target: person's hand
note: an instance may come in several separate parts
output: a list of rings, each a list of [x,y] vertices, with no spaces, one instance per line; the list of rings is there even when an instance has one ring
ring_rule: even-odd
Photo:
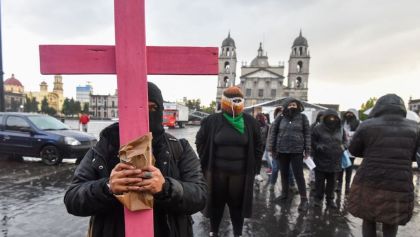
[[[109,182],[110,189],[113,194],[119,194],[130,191],[139,191],[140,189],[139,185],[143,180],[141,177],[141,170],[134,167],[128,164],[120,163],[115,166],[110,175]]]
[[[165,183],[165,179],[159,169],[153,166],[148,166],[142,170],[141,176],[143,179],[143,181],[139,183],[139,190],[142,191],[148,191],[152,193],[153,194],[158,193],[162,191],[163,185]]]

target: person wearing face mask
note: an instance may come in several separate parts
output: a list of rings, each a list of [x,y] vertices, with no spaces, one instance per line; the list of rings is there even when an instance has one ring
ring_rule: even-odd
[[[125,237],[124,218],[124,208],[114,195],[130,191],[148,191],[154,195],[154,237],[193,237],[191,215],[203,209],[207,198],[207,186],[201,171],[200,162],[194,151],[185,139],[178,139],[166,133],[162,125],[163,105],[163,98],[160,90],[155,84],[148,82],[149,115],[149,128],[153,135],[152,146],[153,155],[156,161],[155,165],[139,170],[127,164],[121,163],[118,156],[120,146],[119,137],[119,123],[114,123],[101,131],[99,140],[95,147],[88,151],[84,158],[76,169],[72,182],[65,195],[64,202],[69,213],[78,216],[91,216],[88,237]]]
[[[358,117],[358,113],[356,109],[350,109],[345,112],[343,117],[342,124],[347,136],[347,142],[346,146],[348,147],[351,141],[354,134],[360,123],[360,121]],[[350,159],[352,163],[352,165],[351,166],[345,169],[345,194],[348,194],[350,189],[351,179],[355,157],[351,156],[350,155]],[[336,192],[341,193],[343,182],[344,171],[342,171],[338,173],[338,182]]]
[[[269,151],[271,151],[275,160],[280,168],[282,185],[282,194],[276,198],[276,201],[283,201],[288,199],[289,189],[289,180],[288,178],[290,170],[289,168],[291,163],[294,176],[297,183],[301,200],[301,201],[297,210],[305,212],[308,208],[308,202],[306,190],[306,186],[303,171],[303,159],[308,157],[311,151],[311,141],[310,143],[311,133],[308,118],[302,113],[304,109],[303,105],[299,100],[292,98],[287,98],[284,102],[284,106],[283,116],[278,116],[273,123],[270,133]]]
[[[252,213],[253,191],[253,187],[254,179],[263,155],[263,149],[259,126],[257,120],[250,115],[243,113],[244,100],[241,90],[237,87],[233,86],[224,90],[221,101],[221,105],[222,111],[211,115],[202,120],[200,128],[196,136],[196,144],[202,167],[208,185],[209,193],[206,207],[203,213],[205,216],[210,218],[211,229],[210,236],[218,236],[219,227],[223,216],[225,205],[228,205],[233,228],[234,236],[241,236],[244,220],[244,218],[250,218]]]
[[[315,170],[315,198],[314,205],[318,207],[322,206],[322,201],[325,194],[326,198],[326,204],[328,208],[336,209],[338,208],[334,201],[334,189],[336,177],[336,173],[341,171],[341,158],[344,151],[344,146],[346,139],[346,135],[342,128],[340,119],[337,112],[329,109],[323,113],[323,117],[320,124],[316,125],[313,130],[311,136],[311,141],[314,160],[316,165]]]

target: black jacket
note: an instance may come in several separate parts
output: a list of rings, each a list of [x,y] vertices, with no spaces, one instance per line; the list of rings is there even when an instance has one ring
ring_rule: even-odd
[[[323,118],[320,124],[315,126],[312,132],[311,140],[313,152],[314,161],[316,165],[316,170],[326,172],[338,172],[342,170],[341,165],[341,158],[344,150],[344,146],[346,137],[343,130],[341,125],[341,121],[336,111],[330,110],[326,110],[323,114]],[[337,124],[333,127],[329,128],[325,123],[326,120],[332,116],[336,118]]]
[[[197,151],[199,155],[203,171],[205,174],[208,185],[209,195],[205,209],[203,213],[205,216],[209,216],[209,211],[212,207],[212,186],[218,184],[213,184],[212,179],[215,154],[214,156],[215,149],[214,140],[215,135],[223,125],[225,119],[222,113],[216,113],[202,120],[200,129],[196,136],[196,141]],[[249,218],[252,214],[253,190],[254,178],[262,158],[263,153],[263,149],[259,126],[257,120],[251,116],[244,113],[243,116],[245,124],[245,132],[248,137],[249,144],[247,150],[246,171],[245,186],[243,195],[242,212],[243,217]]]
[[[284,105],[283,116],[278,116],[275,120],[272,126],[270,133],[270,141],[268,150],[277,153],[304,153],[309,155],[311,151],[311,131],[308,119],[307,119],[306,115],[302,114],[304,108],[300,101],[292,98],[285,99]],[[291,102],[296,102],[298,105],[299,112],[291,116],[287,107]]]
[[[348,205],[349,211],[353,215],[367,220],[391,224],[395,224],[404,225],[410,220],[413,212],[414,202],[414,189],[413,184],[412,161],[415,157],[415,153],[420,141],[420,134],[418,124],[405,118],[406,114],[406,110],[403,101],[396,95],[390,94],[380,98],[372,110],[370,114],[371,119],[366,120],[360,125],[352,139],[349,150],[354,156],[364,158],[355,176],[351,187]]]
[[[161,171],[165,179],[165,192],[155,195],[154,213],[155,237],[176,237],[193,236],[192,229],[192,220],[190,215],[203,209],[207,198],[207,187],[202,174],[198,158],[186,140],[179,140],[181,146],[181,156],[177,159],[171,155],[170,143],[179,141],[165,133],[167,145],[166,157],[156,157],[157,161],[156,165]],[[90,225],[91,237],[121,237],[125,235],[123,206],[117,200],[109,190],[107,184],[111,171],[119,161],[116,155],[109,155],[113,149],[112,144],[112,137],[102,137],[96,146],[87,153],[75,172],[72,183],[65,195],[64,202],[69,213],[78,216],[91,216]],[[170,234],[166,234],[163,230],[169,230]]]

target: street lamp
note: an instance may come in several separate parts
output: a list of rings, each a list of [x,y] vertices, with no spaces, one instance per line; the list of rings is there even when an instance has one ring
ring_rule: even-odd
[[[4,112],[5,110],[4,92],[3,77],[4,72],[3,71],[2,51],[2,42],[1,38],[2,34],[1,25],[2,25],[1,16],[1,0],[0,1],[0,112]]]

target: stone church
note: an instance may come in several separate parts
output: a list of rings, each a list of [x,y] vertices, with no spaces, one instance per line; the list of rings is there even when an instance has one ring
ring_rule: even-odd
[[[290,96],[307,102],[310,55],[308,49],[308,43],[306,38],[302,36],[302,31],[296,39],[295,39],[292,46],[288,63],[287,80],[284,84],[284,64],[280,64],[276,66],[270,65],[267,54],[264,50],[261,42],[257,51],[257,55],[248,66],[247,62],[241,66],[241,71],[239,84],[236,84],[236,77],[237,55],[235,42],[229,33],[227,38],[223,40],[219,58],[219,70],[216,101],[219,105],[223,90],[230,86],[236,85],[240,87],[244,94],[245,98],[245,107],[246,107]]]

